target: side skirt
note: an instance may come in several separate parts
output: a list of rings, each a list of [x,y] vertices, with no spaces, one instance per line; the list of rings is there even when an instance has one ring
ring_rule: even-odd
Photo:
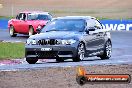
[[[102,49],[94,51],[86,51],[85,57],[89,57],[96,56],[100,55],[104,53],[104,50]]]

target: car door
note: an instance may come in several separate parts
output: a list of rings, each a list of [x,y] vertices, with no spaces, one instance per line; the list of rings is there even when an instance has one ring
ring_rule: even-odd
[[[97,50],[97,51],[102,48],[103,48],[105,41],[104,37],[105,39],[104,35],[105,31],[104,33],[102,25],[98,20],[94,19],[93,19],[95,30],[96,31],[91,31],[88,33],[96,37],[95,38],[95,39],[93,43],[94,43],[93,49]]]
[[[104,46],[105,40],[105,36],[104,38],[105,34],[105,30],[104,32],[103,27],[102,25],[99,21],[95,19],[95,24],[96,30],[95,30],[97,33],[97,39],[98,39],[96,44],[98,45],[96,45],[97,49],[103,48]]]
[[[94,33],[94,31],[88,31],[88,33],[84,33],[84,41],[85,41],[85,46],[88,53],[87,55],[88,55],[94,52],[94,50],[96,50],[95,46],[96,47],[97,44],[96,44],[97,41],[96,38],[97,38],[97,33]],[[95,26],[95,22],[91,19],[90,20],[87,20],[86,24],[87,23],[86,29],[89,29],[90,27],[94,27]],[[93,32],[93,33],[92,33]]]
[[[23,13],[20,21],[20,29],[21,33],[27,33],[27,31],[29,28],[29,26],[27,20],[27,14]]]
[[[20,28],[21,20],[20,20],[22,16],[22,13],[20,13],[15,17],[17,18],[13,21],[13,25],[15,29],[15,31],[19,33],[20,32]]]

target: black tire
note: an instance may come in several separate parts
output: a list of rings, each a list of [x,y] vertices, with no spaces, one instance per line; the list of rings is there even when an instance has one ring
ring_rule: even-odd
[[[77,57],[79,56],[73,58],[73,62],[77,62],[82,61]]]
[[[29,36],[34,35],[34,29],[31,25],[29,28],[29,33],[28,34]]]
[[[57,59],[56,57],[56,62],[64,62],[64,59],[59,57]]]
[[[77,56],[73,58],[74,63],[75,62],[78,62],[84,59],[85,55],[85,51],[86,51],[84,43],[80,42],[77,49]]]
[[[111,41],[108,41],[105,43],[104,52],[103,54],[99,56],[102,60],[107,59],[109,59],[111,57],[112,47]]]
[[[38,60],[38,59],[26,58],[26,61],[30,64],[35,64]]]
[[[13,26],[10,26],[9,31],[10,36],[12,37],[16,37],[17,35],[16,33],[15,35],[15,30]]]

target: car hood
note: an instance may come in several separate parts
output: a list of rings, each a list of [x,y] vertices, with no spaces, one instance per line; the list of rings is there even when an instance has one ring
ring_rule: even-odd
[[[63,31],[50,31],[52,32],[47,32],[34,35],[29,38],[36,39],[72,39],[70,38],[74,39],[78,39],[82,33],[80,32],[73,32],[69,31],[71,32],[67,31],[69,32],[65,31],[67,32]]]

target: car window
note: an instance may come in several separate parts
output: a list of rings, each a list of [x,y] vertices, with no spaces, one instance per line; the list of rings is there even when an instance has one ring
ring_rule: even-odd
[[[92,27],[96,26],[95,25],[95,21],[93,19],[89,19],[88,21],[87,19],[87,28]]]
[[[84,31],[85,25],[85,21],[80,19],[56,19],[58,20],[54,20],[47,24],[44,28],[43,30],[42,28],[42,32],[49,31],[77,31],[81,32]]]
[[[20,13],[20,14],[16,16],[16,19],[22,20],[26,20],[26,14],[24,13]]]
[[[27,14],[23,13],[21,20],[26,20],[26,15]]]
[[[95,27],[98,29],[102,29],[103,28],[101,23],[97,20],[95,20]]]
[[[19,19],[19,21],[21,17],[22,19],[22,13],[18,14],[16,17],[16,19]]]
[[[52,19],[50,15],[40,14],[34,14],[30,13],[32,14],[28,14],[28,20],[51,20]]]
[[[97,20],[93,19],[89,19],[91,20],[87,20],[87,29],[89,27],[93,27],[97,30],[98,29],[102,29],[103,28],[101,23]]]
[[[16,17],[16,19],[19,19],[19,13]]]

